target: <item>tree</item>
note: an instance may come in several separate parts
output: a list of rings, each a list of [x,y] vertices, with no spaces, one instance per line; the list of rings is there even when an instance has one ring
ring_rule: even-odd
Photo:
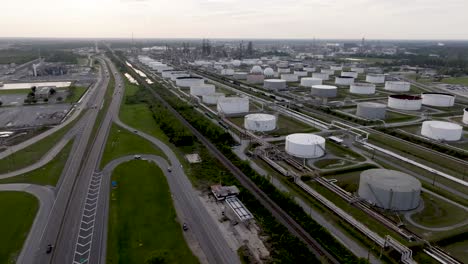
[[[48,102],[50,100],[48,98],[44,98],[43,100],[44,102]]]
[[[36,86],[32,86],[31,89],[32,93],[35,93],[37,89],[37,87]]]
[[[167,263],[166,259],[167,253],[167,251],[153,251],[150,256],[145,260],[145,264],[163,264]]]
[[[28,93],[27,97],[30,98],[35,98],[35,92],[32,92]]]
[[[58,101],[62,101],[63,99],[61,96],[57,97],[56,101],[57,100]]]
[[[4,105],[3,104],[2,100],[1,102],[0,100],[0,106]]]
[[[56,94],[56,90],[54,88],[50,88],[49,93],[51,95],[52,95]]]

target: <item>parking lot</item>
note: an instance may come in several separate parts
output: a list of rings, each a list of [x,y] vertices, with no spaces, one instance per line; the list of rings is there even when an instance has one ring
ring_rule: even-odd
[[[29,106],[7,107],[0,107],[0,128],[10,127],[32,127],[42,125],[50,125],[59,123],[68,112],[71,108],[71,104],[57,104],[53,105],[35,105]]]

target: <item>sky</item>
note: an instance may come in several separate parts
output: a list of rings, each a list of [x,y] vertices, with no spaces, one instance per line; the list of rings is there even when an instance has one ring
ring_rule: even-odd
[[[468,0],[301,0],[112,0],[1,0],[0,37],[23,37],[130,38],[133,32],[134,38],[271,38],[330,39],[359,39],[363,37],[367,39],[468,39]]]

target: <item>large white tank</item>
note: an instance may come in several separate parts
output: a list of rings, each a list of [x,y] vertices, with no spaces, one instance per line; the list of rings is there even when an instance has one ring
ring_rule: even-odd
[[[263,74],[263,71],[261,67],[262,66],[256,65],[254,66],[253,66],[250,72],[252,74],[259,74],[259,75]]]
[[[239,60],[235,60],[231,61],[231,64],[236,67],[239,67],[241,65],[241,61]]]
[[[244,127],[248,130],[265,132],[266,131],[271,131],[275,129],[276,129],[276,124],[277,120],[276,116],[268,114],[250,114],[245,116],[244,121]]]
[[[336,86],[328,85],[313,85],[311,88],[311,95],[324,98],[336,97],[337,95],[337,88]]]
[[[266,77],[273,77],[275,74],[274,70],[271,68],[269,67],[265,69],[263,73],[265,76]]]
[[[421,135],[433,139],[437,140],[452,141],[456,141],[461,139],[463,131],[463,127],[457,124],[449,122],[437,121],[424,121],[422,125],[421,131]]]
[[[318,73],[314,72],[313,74],[312,72],[312,77],[315,78],[321,79],[324,80],[329,80],[329,74],[325,73]]]
[[[463,114],[464,112],[462,121],[464,124],[468,124],[468,108],[465,108],[463,112]]]
[[[415,177],[398,171],[383,169],[370,169],[361,173],[358,194],[362,198],[366,200],[370,203],[384,209],[400,211],[411,210],[417,208],[420,202],[421,184]]]
[[[287,88],[287,84],[286,80],[278,79],[267,79],[265,80],[264,81],[264,86],[262,86],[266,89],[273,90],[284,90]]]
[[[298,82],[299,78],[297,75],[293,74],[281,74],[281,79],[282,79],[288,82]]]
[[[225,97],[225,94],[223,93],[213,93],[211,94],[207,94],[202,96],[202,102],[209,105],[215,105],[217,104],[219,99]]]
[[[367,74],[366,77],[366,82],[377,84],[381,84],[385,83],[385,75],[383,74]]]
[[[281,61],[277,63],[277,67],[280,68],[288,68],[289,66],[289,62],[287,61]]]
[[[350,87],[350,93],[355,94],[374,94],[376,89],[376,88],[375,84],[367,83],[352,83]]]
[[[294,73],[296,75],[300,77],[304,77],[308,76],[308,72],[306,71],[299,70],[295,70]]]
[[[321,85],[323,81],[322,79],[310,77],[306,77],[301,79],[301,86],[308,87],[312,87],[314,85]]]
[[[336,71],[342,71],[343,67],[339,65],[332,65],[331,67],[330,65],[330,69]]]
[[[347,72],[343,72],[345,71],[341,72],[341,76],[345,76],[354,78],[358,78],[358,73],[356,72],[351,72],[353,71]]]
[[[204,95],[211,94],[215,93],[216,88],[214,85],[210,84],[201,84],[203,85],[198,85],[190,86],[190,94],[196,96],[200,96]]]
[[[200,86],[204,84],[204,79],[200,77],[178,77],[176,80],[176,85],[180,87],[187,87],[196,86]]]
[[[308,72],[312,72],[311,73],[316,71],[316,68],[314,67],[304,67],[304,71]]]
[[[353,72],[357,72],[357,73],[361,74],[365,72],[365,69],[360,67],[351,67],[351,71]]]
[[[171,81],[175,81],[178,79],[176,78],[185,77],[190,77],[190,74],[186,73],[172,73],[170,77]]]
[[[422,104],[425,105],[439,107],[450,107],[454,106],[455,100],[455,95],[444,93],[422,93],[421,98],[422,96]]]
[[[386,81],[385,84],[385,90],[396,92],[406,92],[410,90],[411,86],[412,85],[408,82],[398,81]]]
[[[390,95],[388,98],[388,107],[401,110],[420,110],[422,106],[422,98],[419,96],[408,95],[404,94],[399,94],[401,95]]]
[[[287,135],[286,140],[285,151],[289,154],[295,157],[304,158],[317,158],[323,156],[325,153],[325,140],[323,137],[312,134],[299,133],[295,134]]]
[[[291,72],[289,68],[278,68],[277,70],[279,74],[286,73],[290,73]]]
[[[333,75],[335,74],[335,70],[331,69],[321,69],[321,73],[324,73],[329,75]]]
[[[245,97],[226,97],[224,98],[219,98],[217,105],[217,110],[219,113],[230,114],[236,114],[245,113],[249,112],[249,98]]]
[[[184,71],[178,71],[170,70],[166,70],[168,71],[163,71],[162,73],[162,77],[167,79],[171,78],[173,74],[178,74],[176,73],[183,74],[181,73],[188,75],[188,73]],[[180,77],[182,77],[181,75]]]
[[[345,76],[339,76],[335,77],[335,84],[338,85],[352,85],[350,84],[354,83],[354,79],[353,77]]]
[[[378,103],[372,102],[362,102],[357,104],[357,106],[356,115],[364,118],[373,120],[377,119],[384,120],[386,117],[386,105]]]

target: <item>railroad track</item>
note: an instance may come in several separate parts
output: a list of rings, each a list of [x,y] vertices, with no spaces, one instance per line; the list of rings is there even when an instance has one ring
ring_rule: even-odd
[[[247,190],[251,192],[262,205],[271,212],[274,217],[281,223],[294,235],[303,241],[316,256],[321,260],[325,258],[328,263],[339,264],[339,261],[332,255],[328,252],[306,231],[266,194],[249,178],[217,149],[215,146],[187,121],[168,103],[157,93],[137,74],[130,67],[126,66],[129,71],[132,72],[134,77],[146,88],[151,92],[154,97],[164,105],[167,109],[173,113],[175,117],[183,123],[197,138],[235,177]],[[122,62],[120,58],[114,57],[121,62]]]

